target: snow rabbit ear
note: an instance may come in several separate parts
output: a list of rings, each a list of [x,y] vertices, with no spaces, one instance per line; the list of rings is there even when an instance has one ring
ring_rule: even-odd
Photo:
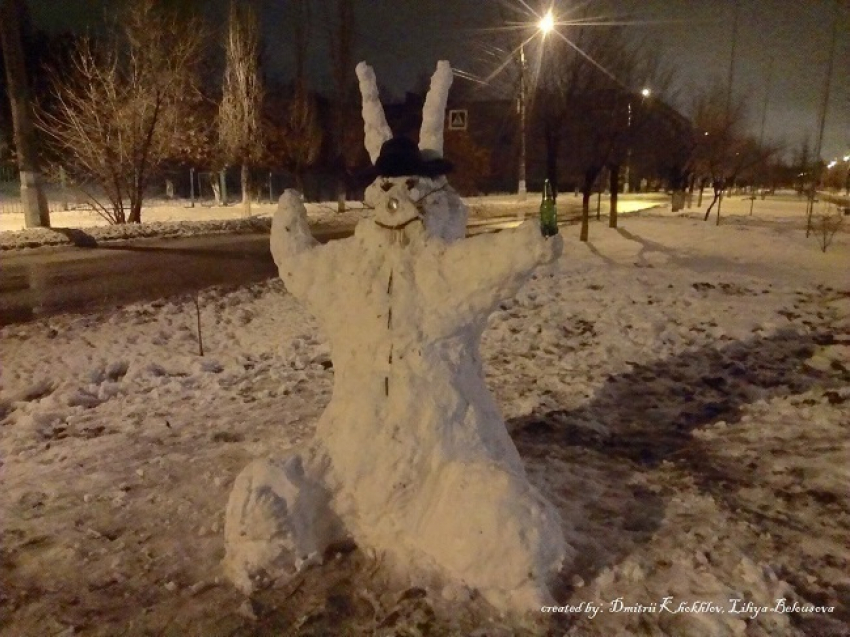
[[[443,158],[443,137],[445,114],[449,90],[453,79],[452,69],[448,61],[438,61],[424,105],[422,123],[420,131],[419,146],[423,159],[430,160]],[[364,144],[373,164],[377,161],[382,145],[393,137],[380,101],[375,74],[372,68],[364,62],[360,62],[356,68],[362,99],[362,115],[364,123]]]
[[[431,79],[430,87],[423,108],[423,119],[420,131],[419,148],[424,159],[429,160],[443,157],[444,128],[445,114],[449,90],[453,80],[453,75],[451,67],[448,61],[443,60],[438,62],[436,70]]]
[[[356,68],[356,72],[362,97],[362,115],[364,122],[364,144],[373,164],[378,160],[381,148],[385,142],[392,138],[392,132],[387,123],[383,108],[380,101],[374,70],[364,62],[360,62]]]

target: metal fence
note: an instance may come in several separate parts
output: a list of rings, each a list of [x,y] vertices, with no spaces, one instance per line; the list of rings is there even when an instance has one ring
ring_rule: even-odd
[[[44,190],[50,212],[67,210],[92,209],[89,197],[79,190],[43,177]],[[24,211],[20,198],[20,182],[18,168],[7,165],[0,165],[0,214],[18,213],[22,215]]]
[[[236,203],[242,201],[240,167],[233,167],[224,171],[216,172],[186,168],[169,171],[156,179],[146,192],[146,205],[166,205],[170,202],[211,207]],[[81,188],[62,183],[58,180],[45,179],[44,188],[50,212],[74,210],[94,210],[89,192],[103,201],[96,188]],[[292,174],[253,170],[250,179],[252,200],[256,203],[275,203],[286,188],[296,188],[296,180]],[[20,198],[20,182],[17,168],[0,164],[0,214],[24,213]],[[310,172],[303,176],[301,187],[307,201],[327,201],[337,199],[337,178],[334,174]],[[352,199],[362,198],[362,186],[351,182],[347,187],[347,198]]]
[[[224,171],[217,172],[196,170],[191,168],[172,173],[164,180],[165,196],[192,200],[207,206],[221,205],[222,201],[230,204],[242,200],[240,167],[232,167]],[[251,195],[253,201],[259,203],[275,203],[285,189],[299,187],[293,174],[255,170],[250,173]],[[307,201],[328,201],[336,198],[338,185],[336,176],[330,173],[308,172],[303,177],[300,187]],[[346,189],[348,198],[362,198],[363,187],[353,183],[348,183]]]

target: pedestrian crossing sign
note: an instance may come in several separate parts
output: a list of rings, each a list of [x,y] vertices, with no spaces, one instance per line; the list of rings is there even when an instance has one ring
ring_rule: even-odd
[[[468,113],[467,109],[455,109],[453,110],[449,110],[448,115],[448,130],[467,130],[468,124]]]

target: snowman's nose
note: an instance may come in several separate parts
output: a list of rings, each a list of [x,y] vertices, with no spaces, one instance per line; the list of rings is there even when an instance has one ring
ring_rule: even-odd
[[[387,203],[387,208],[391,214],[397,211],[399,207],[399,203],[398,199],[394,198],[390,198]]]

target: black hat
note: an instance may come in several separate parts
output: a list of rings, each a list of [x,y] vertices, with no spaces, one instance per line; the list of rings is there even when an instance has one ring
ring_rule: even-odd
[[[417,145],[411,140],[405,137],[397,136],[388,140],[382,145],[379,156],[371,171],[373,176],[396,177],[411,175],[427,177],[434,177],[446,174],[451,171],[453,167],[452,163],[440,157],[423,158]]]

